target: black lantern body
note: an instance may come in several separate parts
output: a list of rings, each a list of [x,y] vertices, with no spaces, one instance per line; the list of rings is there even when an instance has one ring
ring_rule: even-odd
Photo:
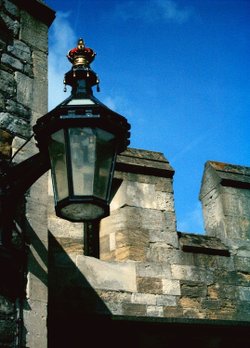
[[[84,127],[70,127],[72,128],[62,129],[52,134],[49,147],[54,193],[56,201],[56,211],[58,215],[69,220],[74,221],[94,220],[108,215],[109,211],[108,207],[116,154],[117,152],[115,135],[100,128]]]
[[[81,64],[72,68],[65,76],[65,83],[72,86],[72,95],[46,115],[39,119],[34,127],[35,135],[40,151],[48,151],[50,157],[52,178],[55,201],[55,209],[58,216],[71,221],[90,221],[99,220],[109,215],[109,208],[111,188],[116,158],[117,154],[125,150],[129,142],[129,132],[130,126],[124,117],[112,111],[93,96],[91,87],[98,83],[96,75],[90,68]]]

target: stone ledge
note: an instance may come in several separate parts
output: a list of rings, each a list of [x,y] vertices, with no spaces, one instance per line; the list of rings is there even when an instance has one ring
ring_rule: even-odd
[[[167,160],[162,153],[131,148],[128,149],[119,155],[118,155],[116,163],[116,170],[124,172],[130,172],[138,174],[152,175],[162,177],[172,178],[174,174],[174,171]]]
[[[50,26],[53,21],[55,17],[55,11],[53,10],[45,4],[40,2],[41,1],[33,0],[13,0],[13,2],[21,8],[25,10],[29,13],[34,17],[38,19],[42,22],[49,26]]]
[[[136,283],[136,277],[135,262],[108,262],[93,258],[88,256],[78,255],[76,259],[76,265],[87,281],[92,287],[96,289],[122,291],[134,292],[137,290]]]
[[[205,168],[202,180],[202,185],[200,190],[199,199],[201,200],[210,192],[216,187],[220,184],[223,186],[239,188],[246,189],[250,189],[250,167],[243,166],[230,164],[221,162],[211,161],[206,161]]]
[[[200,253],[214,255],[226,256],[230,256],[230,253],[228,249],[218,238],[207,236],[191,234],[189,234],[178,232],[178,236],[180,245],[182,250],[187,252]]]

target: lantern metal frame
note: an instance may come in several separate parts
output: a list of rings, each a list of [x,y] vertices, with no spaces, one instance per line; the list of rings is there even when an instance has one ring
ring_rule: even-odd
[[[100,198],[94,195],[79,196],[75,195],[72,189],[72,169],[67,160],[67,167],[69,186],[69,196],[59,202],[55,196],[55,208],[57,216],[64,218],[70,221],[79,221],[77,218],[67,218],[62,211],[66,205],[80,204],[88,203],[98,206],[103,210],[103,214],[96,217],[97,221],[109,215],[109,206],[111,194],[111,186],[114,172],[116,156],[127,148],[129,143],[130,131],[129,133],[130,125],[124,117],[110,109],[93,96],[92,85],[96,83],[96,74],[91,70],[86,70],[80,66],[79,68],[68,72],[65,77],[66,83],[72,86],[71,96],[65,100],[54,109],[39,119],[34,127],[35,137],[39,148],[41,152],[48,152],[48,144],[50,143],[52,134],[62,129],[67,133],[67,129],[78,128],[84,128],[101,129],[114,135],[114,152],[108,180],[109,180],[106,200]],[[87,217],[80,220],[81,221],[87,221],[91,220]],[[69,148],[67,148],[68,156],[69,160]]]
[[[93,196],[78,197],[71,195],[68,199],[68,203],[77,202],[95,202],[103,208],[103,215],[94,222],[99,223],[100,219],[109,215],[109,207],[111,192],[111,184],[114,172],[116,155],[125,150],[129,144],[130,132],[130,125],[124,117],[110,109],[93,96],[92,87],[95,85],[99,86],[99,81],[95,72],[90,69],[89,64],[94,58],[93,50],[85,48],[83,40],[79,39],[78,48],[71,50],[68,56],[69,60],[75,64],[70,71],[65,74],[65,84],[72,86],[71,95],[54,109],[38,119],[33,128],[36,141],[39,152],[20,163],[14,165],[11,160],[0,156],[0,248],[1,254],[7,261],[9,259],[14,260],[13,267],[18,274],[19,270],[19,260],[24,258],[24,249],[18,250],[12,244],[12,230],[15,213],[17,206],[27,190],[46,172],[51,168],[51,163],[49,157],[48,145],[51,140],[51,135],[58,130],[76,127],[85,127],[98,128],[113,134],[115,139],[115,151],[109,177],[109,189],[107,201],[101,200],[97,197]],[[59,202],[56,206],[56,214],[61,217],[65,218],[61,213],[61,209],[65,202]],[[92,223],[88,219],[87,224]],[[83,217],[81,221],[86,222]]]

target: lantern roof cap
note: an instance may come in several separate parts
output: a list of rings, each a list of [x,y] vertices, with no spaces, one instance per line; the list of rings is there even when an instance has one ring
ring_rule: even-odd
[[[73,89],[72,90],[73,94],[79,86],[79,81],[85,81],[85,86],[87,89],[89,94],[92,94],[92,86],[97,85],[97,91],[99,91],[99,79],[96,73],[91,69],[90,65],[93,61],[96,55],[93,49],[85,46],[85,41],[81,38],[79,38],[78,42],[76,47],[69,50],[66,56],[70,62],[71,62],[72,66],[71,70],[66,73],[64,77],[64,83],[65,87],[64,91],[66,91],[66,85],[70,85]]]

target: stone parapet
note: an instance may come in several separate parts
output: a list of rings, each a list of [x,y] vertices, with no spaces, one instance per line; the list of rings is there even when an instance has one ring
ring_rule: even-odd
[[[161,154],[130,148],[127,153],[121,155],[118,159],[115,175],[114,195],[111,205],[111,215],[101,221],[100,236],[101,260],[77,254],[77,248],[74,260],[65,253],[67,249],[58,239],[52,238],[51,246],[62,256],[57,258],[64,261],[57,270],[55,263],[52,270],[53,283],[50,290],[53,295],[52,310],[56,317],[62,308],[67,311],[73,308],[76,316],[84,311],[90,315],[105,316],[115,318],[141,318],[154,322],[158,319],[185,322],[198,321],[202,323],[223,321],[240,326],[244,323],[249,323],[250,313],[250,270],[249,266],[250,252],[243,244],[248,242],[242,240],[241,249],[236,253],[234,244],[225,243],[218,235],[200,235],[176,232],[172,182],[173,170]],[[248,169],[238,168],[237,172],[248,174]],[[160,160],[154,172],[156,156]],[[72,291],[70,298],[64,295]],[[247,182],[247,178],[243,178],[241,182]],[[226,178],[231,180],[226,172]]]
[[[235,251],[239,248],[239,252],[243,249],[250,251],[250,168],[242,166],[223,163],[218,162],[208,161],[205,166],[200,195],[200,199],[202,203],[205,223],[205,227],[207,234],[221,239]]]
[[[195,319],[212,320],[222,320],[249,321],[250,287],[249,256],[244,258],[232,255],[226,247],[213,237],[180,234],[179,239],[179,248],[174,248],[162,243],[161,247],[158,251],[158,257],[155,249],[154,257],[147,261],[105,261],[81,255],[77,256],[75,263],[70,260],[56,269],[52,270],[54,286],[51,290],[55,299],[60,303],[60,308],[75,308],[79,305],[79,310],[86,308],[86,304],[91,304],[90,312],[93,314],[130,317],[164,318],[173,318],[181,320]],[[195,251],[187,250],[183,252],[183,245],[193,245],[195,239]],[[72,296],[68,297],[63,296],[69,289],[73,291]],[[185,241],[181,241],[184,237]]]
[[[114,179],[115,183],[114,196],[110,206],[111,212],[110,216],[102,220],[100,231],[100,254],[101,259],[110,260],[145,260],[151,257],[149,251],[151,243],[157,244],[163,242],[177,246],[176,222],[173,193],[172,180],[174,171],[164,156],[160,153],[130,148],[119,156],[117,160]]]

